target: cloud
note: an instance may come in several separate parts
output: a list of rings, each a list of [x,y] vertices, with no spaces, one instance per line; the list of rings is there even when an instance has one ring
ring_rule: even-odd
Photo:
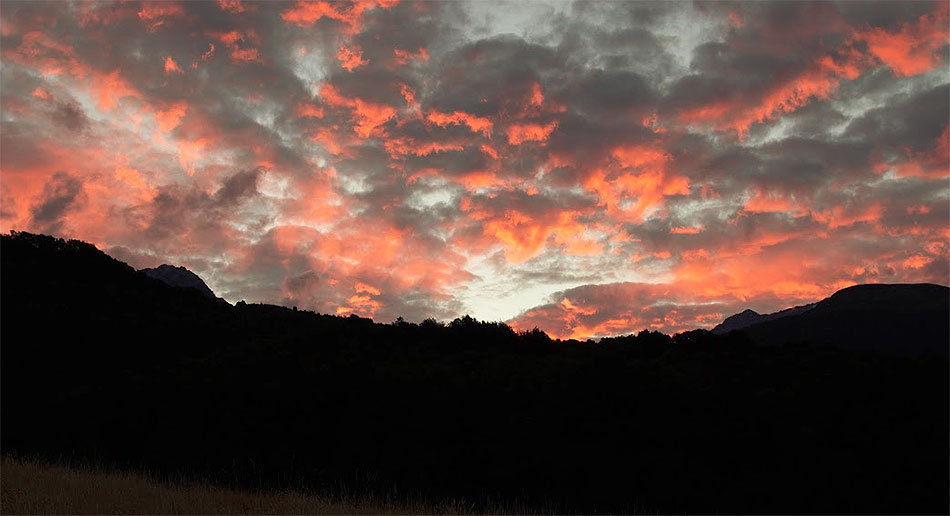
[[[379,319],[474,316],[538,325],[556,335],[582,337],[653,328],[672,331],[715,324],[716,318],[748,307],[766,311],[820,298],[842,285],[870,281],[950,281],[946,268],[950,193],[946,5],[939,2],[584,3],[507,5],[504,17],[487,4],[402,1],[255,3],[228,0],[216,2],[6,4],[0,17],[2,131],[0,228],[55,232],[85,239],[143,265],[171,262],[191,267],[225,298],[293,304],[327,313],[354,313]]]
[[[727,296],[720,297],[696,295],[664,284],[624,283],[593,285],[574,288],[552,294],[549,303],[529,309],[508,322],[515,328],[522,331],[537,327],[542,328],[555,338],[584,338],[634,333],[644,329],[660,331],[670,334],[700,327],[710,328],[727,316],[742,310],[746,301]],[[763,299],[774,303],[775,299]]]
[[[948,10],[945,6],[936,6],[933,12],[920,15],[916,20],[906,22],[894,32],[880,27],[872,27],[858,35],[858,39],[866,44],[870,53],[890,67],[894,74],[900,76],[912,76],[930,71],[942,61],[937,51],[946,46],[950,31],[948,27]]]
[[[56,172],[44,186],[42,194],[34,203],[31,209],[33,224],[49,233],[59,233],[62,229],[63,219],[69,210],[79,206],[84,200],[83,184],[80,180],[66,172]]]

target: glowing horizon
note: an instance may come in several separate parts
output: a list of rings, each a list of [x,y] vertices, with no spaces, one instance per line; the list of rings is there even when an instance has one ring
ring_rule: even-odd
[[[654,329],[669,333],[714,325],[746,307],[764,313],[814,301],[855,283],[950,282],[950,22],[947,2],[496,3],[492,2],[251,2],[221,0],[217,2],[5,3],[0,18],[0,108],[0,231],[22,230],[86,240],[138,269],[166,263],[190,268],[224,299],[266,302],[379,320],[472,317],[506,321],[518,330],[538,327],[556,337],[598,337]]]

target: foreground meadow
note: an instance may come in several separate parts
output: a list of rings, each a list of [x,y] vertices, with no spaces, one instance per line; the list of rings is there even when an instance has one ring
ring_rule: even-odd
[[[67,467],[26,460],[4,457],[0,463],[0,513],[7,515],[20,514],[321,514],[462,514],[467,512],[462,503],[422,504],[394,504],[379,499],[365,498],[357,501],[314,496],[295,492],[249,492],[202,485],[166,482],[161,482],[140,474],[101,471],[86,467]]]

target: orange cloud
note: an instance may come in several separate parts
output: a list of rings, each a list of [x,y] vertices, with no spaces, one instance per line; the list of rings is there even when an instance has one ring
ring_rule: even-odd
[[[411,87],[406,84],[400,84],[400,92],[403,97],[406,101],[407,105],[411,106],[416,110],[418,110],[418,104],[416,103],[415,92]]]
[[[139,203],[146,203],[152,200],[155,194],[155,189],[150,186],[146,180],[144,174],[137,170],[120,164],[115,171],[115,178],[122,184],[130,188],[135,201]],[[115,190],[113,187],[109,190]]]
[[[544,100],[544,96],[541,87],[540,83],[534,82],[536,83],[532,83],[531,94],[529,101],[532,106],[539,107],[543,104]]]
[[[344,22],[351,25],[355,25],[362,11],[354,8],[346,9],[343,2],[311,1],[297,1],[293,7],[285,10],[281,13],[281,17],[285,22],[295,24],[301,27],[311,27],[318,21],[323,18],[333,19]]]
[[[702,231],[703,227],[673,227],[670,231],[671,234],[698,234]]]
[[[368,64],[369,60],[363,60],[361,50],[358,45],[351,48],[340,45],[337,52],[337,56],[342,68],[343,68],[350,72],[359,67]]]
[[[120,166],[116,170],[116,176],[119,180],[137,188],[146,188],[147,186],[140,172],[132,168]]]
[[[173,2],[144,2],[138,16],[141,20],[149,21],[168,16],[184,16],[184,11],[182,6]]]
[[[593,315],[597,310],[593,307],[579,307],[575,305],[566,297],[564,297],[559,304],[565,309],[570,312],[578,313],[584,315]]]
[[[235,14],[242,13],[249,10],[249,6],[245,4],[240,0],[217,0],[217,5],[221,10]],[[252,5],[250,10],[256,10],[256,5]]]
[[[939,50],[945,46],[950,36],[948,17],[950,10],[946,4],[940,4],[934,12],[920,17],[916,22],[907,23],[898,31],[892,33],[878,27],[852,31],[848,40],[831,55],[821,56],[795,76],[778,82],[760,96],[728,98],[681,111],[678,115],[679,122],[689,125],[707,125],[718,131],[734,131],[740,139],[744,138],[752,124],[759,123],[796,110],[815,100],[826,99],[836,91],[842,79],[855,80],[870,64],[869,59],[855,48],[854,43],[863,41],[871,55],[890,67],[897,76],[918,75],[934,69],[940,62]]]
[[[302,118],[323,118],[325,113],[323,108],[320,106],[315,106],[311,104],[301,103],[296,105],[295,114],[296,116]]]
[[[158,123],[160,131],[168,132],[178,126],[181,120],[187,112],[188,106],[186,102],[182,101],[172,104],[167,110],[157,110],[155,113],[155,117]]]
[[[576,220],[583,214],[574,210],[552,211],[541,216],[532,216],[513,208],[508,208],[496,215],[483,207],[473,205],[470,200],[463,200],[462,208],[472,220],[481,220],[483,234],[491,239],[491,243],[501,243],[507,261],[514,264],[522,263],[540,254],[549,242],[562,247],[564,252],[569,255],[597,255],[604,249],[598,242],[585,236],[587,226]]]
[[[855,78],[857,74],[857,64],[849,62],[840,65],[829,57],[822,57],[811,67],[802,71],[796,76],[776,84],[759,97],[752,99],[741,97],[718,101],[702,106],[681,111],[678,116],[679,121],[688,125],[707,124],[717,130],[723,131],[730,130],[735,132],[740,139],[744,138],[752,124],[764,122],[786,113],[790,113],[816,100],[827,99],[839,87],[839,77]]]
[[[209,50],[200,56],[200,58],[192,62],[191,66],[193,69],[197,69],[199,62],[207,61],[209,59],[213,56],[215,51],[215,47],[213,43],[209,43]]]
[[[30,95],[34,97],[43,100],[50,100],[52,97],[52,95],[44,89],[37,87],[33,91]]]
[[[546,141],[557,126],[557,122],[553,122],[543,125],[530,123],[522,124],[511,124],[506,130],[509,143],[513,145],[519,145],[527,141],[536,141],[541,142]]]
[[[501,188],[505,187],[505,182],[494,173],[489,171],[479,170],[463,173],[456,181],[463,185],[467,191],[472,191],[483,188]],[[438,171],[433,171],[434,175],[438,175]]]
[[[451,113],[443,113],[436,110],[430,110],[426,117],[427,120],[441,127],[451,124],[458,125],[465,124],[474,132],[480,132],[487,137],[491,135],[493,124],[487,117],[479,117],[460,111],[455,111]]]
[[[336,156],[348,156],[347,146],[352,140],[344,137],[337,131],[326,127],[320,127],[314,131],[310,138],[312,141],[320,143],[327,151]]]
[[[930,257],[918,254],[912,256],[908,258],[902,262],[903,267],[913,269],[919,269],[927,265],[934,260]]]
[[[938,51],[945,46],[950,38],[950,26],[948,20],[948,4],[939,2],[937,9],[932,13],[922,16],[915,22],[904,24],[899,31],[892,33],[880,28],[872,28],[856,34],[855,39],[866,43],[870,53],[890,67],[896,76],[911,76],[928,72],[941,63],[941,59]]]
[[[611,156],[616,159],[619,165],[626,168],[647,167],[656,168],[664,166],[664,163],[671,158],[664,150],[652,146],[636,145],[631,146],[622,146],[614,148],[611,152]]]
[[[260,62],[261,58],[259,50],[250,45],[260,43],[260,39],[255,30],[249,29],[245,31],[234,30],[226,32],[214,31],[208,31],[207,35],[218,40],[230,50],[230,57],[233,62],[241,63]],[[209,51],[202,56],[201,61],[210,58],[214,51],[214,46],[212,45]]]
[[[165,24],[167,18],[173,18],[185,16],[184,10],[182,6],[173,2],[147,2],[142,5],[141,10],[137,13],[139,18],[147,24],[147,31],[152,32]]]
[[[211,141],[206,138],[199,138],[192,141],[180,141],[178,144],[179,164],[187,173],[191,177],[195,172],[195,162],[201,157],[200,152],[210,145]]]
[[[93,81],[92,87],[101,109],[110,110],[115,107],[116,103],[123,98],[130,97],[140,98],[143,96],[121,76],[117,69],[107,74],[97,74]]]
[[[691,257],[676,264],[673,270],[675,282],[678,286],[708,297],[733,296],[742,300],[769,295],[788,303],[817,300],[854,283],[848,279],[847,273],[854,262],[854,257],[848,255],[845,249],[831,249],[821,244],[822,237],[802,232],[764,234],[753,237],[760,240],[756,243],[746,242],[744,252]],[[802,251],[809,246],[824,250],[824,254]],[[794,240],[796,245],[785,244]]]
[[[537,326],[553,337],[565,339],[583,339],[634,333],[645,328],[671,333],[702,327],[712,327],[728,315],[741,310],[742,302],[733,296],[713,297],[697,295],[674,284],[615,283],[579,287],[553,295],[551,303],[530,309],[507,322],[518,330],[528,330]]]
[[[489,145],[483,144],[479,147],[482,152],[496,160],[499,158],[497,151]]]
[[[743,210],[752,213],[786,213],[796,216],[803,216],[809,212],[809,207],[791,197],[775,192],[756,189],[753,195],[748,199],[743,207]]]
[[[173,73],[183,73],[182,70],[172,57],[166,57],[164,64],[164,70],[166,74]]]
[[[850,226],[854,224],[865,222],[877,223],[880,219],[883,213],[884,209],[882,205],[877,203],[859,207],[852,207],[836,206],[830,209],[819,212],[813,212],[811,217],[815,220],[825,224],[831,229]]]
[[[81,79],[86,77],[92,73],[91,69],[79,60],[75,49],[69,45],[60,42],[40,30],[25,32],[21,37],[20,45],[13,51],[4,50],[3,57],[21,65],[38,70],[44,76],[65,75]]]
[[[232,49],[230,56],[232,61],[245,63],[258,62],[262,60],[258,49],[254,48],[246,48],[242,49]]]
[[[396,138],[392,138],[385,141],[384,144],[389,154],[394,157],[399,156],[411,155],[418,156],[425,156],[436,153],[447,151],[460,151],[464,148],[462,144],[454,142],[427,142],[417,143],[407,139]]]
[[[733,27],[743,27],[745,23],[743,18],[742,13],[735,9],[730,9],[728,13],[728,19],[730,23]]]
[[[396,64],[401,65],[405,65],[411,60],[428,61],[429,57],[428,50],[424,47],[420,47],[414,52],[398,48],[393,50]]]
[[[340,224],[332,231],[320,232],[303,227],[280,229],[279,248],[282,261],[291,256],[299,257],[304,254],[313,270],[320,275],[320,282],[310,282],[303,288],[285,283],[282,294],[288,298],[320,310],[343,315],[352,313],[368,317],[384,316],[394,318],[400,315],[411,319],[411,314],[390,305],[392,299],[408,291],[415,295],[424,292],[436,299],[451,300],[449,289],[472,277],[461,268],[466,260],[451,248],[434,248],[412,230],[396,227],[384,220],[363,220],[357,217]],[[374,260],[366,261],[365,256],[373,256]]]
[[[320,96],[328,105],[336,107],[346,107],[352,110],[355,123],[353,129],[355,133],[364,138],[374,135],[380,136],[384,134],[382,126],[396,115],[396,110],[392,107],[386,105],[371,102],[355,97],[351,98],[343,95],[330,83],[322,83],[320,90]]]
[[[359,25],[364,11],[377,7],[388,8],[397,4],[399,0],[360,0],[355,2],[302,1],[295,2],[294,6],[281,12],[281,17],[286,23],[296,25],[300,27],[311,27],[321,19],[326,18],[344,23],[347,27],[349,32],[354,33],[359,32]]]
[[[356,282],[354,288],[355,292],[360,293],[366,293],[372,295],[377,296],[381,293],[379,289],[371,285],[361,282]]]
[[[597,194],[600,201],[611,214],[640,219],[648,209],[662,207],[665,198],[669,196],[689,194],[690,184],[687,177],[677,175],[666,167],[670,156],[663,151],[651,146],[634,145],[617,147],[610,154],[615,160],[611,167],[596,168],[591,171],[583,183],[584,188]]]
[[[892,169],[897,177],[915,177],[933,179],[944,179],[950,177],[950,126],[945,126],[941,134],[933,143],[933,148],[916,151],[905,149],[903,158],[896,158],[887,162],[878,162],[874,164],[875,172],[882,173]]]

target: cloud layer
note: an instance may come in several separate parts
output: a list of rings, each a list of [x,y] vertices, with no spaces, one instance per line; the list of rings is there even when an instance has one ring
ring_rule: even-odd
[[[869,282],[950,282],[950,105],[948,7],[945,2],[490,3],[376,2],[222,2],[16,3],[5,5],[0,20],[2,131],[0,135],[0,228],[48,232],[89,241],[140,268],[170,262],[191,268],[225,299],[292,304],[322,312],[396,319],[450,318],[466,313],[528,329],[537,326],[558,337],[594,338],[651,328],[669,332],[711,326],[744,307],[766,312],[821,298],[846,285]]]

